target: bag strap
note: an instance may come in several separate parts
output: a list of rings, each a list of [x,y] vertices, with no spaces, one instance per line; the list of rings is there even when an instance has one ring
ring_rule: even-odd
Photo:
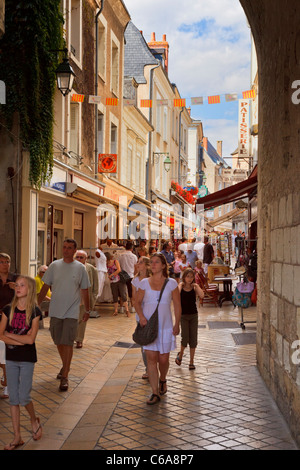
[[[166,286],[166,283],[167,285],[169,279],[167,278],[165,281],[163,286],[160,292],[160,294],[157,306],[159,305],[163,292]]]

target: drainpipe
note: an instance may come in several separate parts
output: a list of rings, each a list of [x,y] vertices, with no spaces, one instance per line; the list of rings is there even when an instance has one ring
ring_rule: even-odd
[[[146,197],[150,202],[151,200],[151,188],[152,168],[152,157],[151,153],[152,147],[152,132],[154,131],[149,131],[148,144],[148,160],[146,164]],[[160,65],[160,64],[155,67],[153,67],[150,71],[150,87],[149,85],[150,90],[149,99],[152,100],[153,98],[153,78],[154,70],[161,66]],[[153,116],[152,107],[150,107],[149,110],[149,121],[152,126],[152,120]]]
[[[96,44],[95,51],[95,96],[97,96],[98,92],[98,19],[100,15],[102,12],[104,5],[104,0],[102,0],[100,9],[98,11],[95,18],[95,40]],[[98,179],[98,174],[97,170],[98,164],[98,106],[99,105],[95,104],[95,160],[94,164],[95,168],[94,171],[95,179]]]
[[[181,162],[181,115],[184,109],[185,108],[182,108],[179,114],[179,146],[178,163],[178,184],[181,184],[180,164]]]

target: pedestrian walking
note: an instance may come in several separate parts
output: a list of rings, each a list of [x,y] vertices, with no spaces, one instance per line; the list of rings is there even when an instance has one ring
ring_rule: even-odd
[[[87,272],[83,264],[74,259],[77,247],[77,242],[73,239],[67,238],[63,244],[63,258],[52,262],[49,267],[43,278],[44,284],[38,297],[38,303],[41,304],[49,288],[52,287],[52,292],[49,311],[50,321],[50,333],[62,361],[62,367],[56,378],[60,380],[59,391],[67,391],[69,386],[68,379],[73,353],[73,345],[76,338],[81,299],[82,299],[85,307],[85,312],[83,317],[83,321],[88,321],[90,312],[89,297],[88,288],[90,285]]]
[[[172,243],[169,241],[168,241],[163,244],[163,248],[161,251],[161,253],[165,256],[168,266],[169,275],[170,277],[174,277],[174,270],[175,258],[174,254],[172,250]]]
[[[214,251],[213,246],[209,243],[209,239],[206,235],[204,238],[204,244],[205,244],[203,252],[203,259],[204,271],[207,276],[208,270],[208,265],[212,263],[214,256]]]
[[[187,262],[193,270],[195,268],[195,264],[198,259],[198,257],[197,252],[193,250],[193,244],[189,243],[187,247],[187,251],[185,251],[186,258]]]
[[[179,285],[179,289],[180,295],[182,312],[181,317],[181,349],[175,360],[176,364],[180,366],[183,358],[185,348],[189,345],[190,351],[190,355],[189,370],[195,370],[194,359],[197,344],[198,332],[198,322],[197,297],[202,298],[204,297],[204,293],[200,287],[195,282],[195,274],[192,268],[187,268],[183,274],[182,281]]]
[[[150,268],[150,259],[147,257],[140,257],[136,265],[136,269],[137,273],[132,281],[132,298],[134,308],[135,306],[135,302],[138,290],[139,290],[141,282],[144,279],[150,277],[151,273]],[[145,372],[142,376],[142,379],[148,379],[147,364],[146,354],[143,347],[141,347],[142,356],[145,367]],[[139,321],[138,315],[136,314],[137,321]]]
[[[6,357],[7,379],[9,395],[9,400],[14,434],[14,438],[12,442],[4,447],[5,450],[13,450],[24,444],[21,436],[20,421],[20,406],[25,406],[30,418],[32,430],[32,436],[34,440],[39,440],[42,436],[42,427],[39,419],[36,415],[31,396],[33,378],[34,366],[37,361],[37,357],[35,341],[39,328],[39,321],[42,315],[41,310],[37,307],[36,300],[36,287],[35,280],[26,276],[19,276],[16,281],[15,290],[15,294],[11,304],[2,308],[3,312],[0,325],[0,338],[6,343]]]
[[[168,264],[165,257],[162,253],[156,253],[151,256],[150,265],[152,276],[141,281],[135,302],[135,306],[141,326],[145,326],[156,309],[162,288],[165,287],[158,307],[159,323],[158,334],[156,340],[143,347],[146,352],[147,364],[147,369],[152,390],[152,395],[147,401],[147,405],[154,405],[160,401],[160,395],[164,395],[167,391],[167,375],[169,367],[169,355],[170,351],[176,349],[176,336],[179,334],[181,309],[178,285],[175,279],[169,278],[168,271]],[[175,322],[173,326],[171,306],[173,300]]]
[[[10,304],[14,296],[15,292],[14,288],[15,286],[15,282],[17,278],[17,274],[10,272],[11,260],[10,256],[6,253],[0,253],[0,311],[5,305]],[[3,372],[3,376],[1,379],[1,385],[3,386],[3,390],[0,398],[6,399],[9,397],[8,394],[6,374],[6,350],[4,342],[0,341],[0,366]]]
[[[107,260],[108,277],[110,281],[111,288],[113,299],[114,307],[114,311],[113,316],[118,316],[118,301],[119,297],[120,297],[125,309],[125,313],[127,317],[130,317],[128,306],[127,295],[127,288],[125,283],[121,282],[119,274],[121,269],[119,262],[111,253],[105,253]]]
[[[125,271],[129,276],[130,278],[126,283],[128,294],[131,304],[131,311],[134,312],[134,309],[132,303],[132,281],[134,277],[135,267],[138,261],[138,260],[137,256],[133,253],[133,244],[130,240],[126,244],[125,248],[125,252],[121,253],[121,254],[118,259],[121,269]]]
[[[95,263],[97,271],[98,277],[98,292],[97,296],[99,300],[102,295],[103,291],[105,282],[105,278],[107,271],[107,259],[105,255],[104,254],[103,249],[101,246],[96,250],[95,255]]]
[[[96,302],[97,297],[98,293],[98,274],[96,268],[91,264],[86,262],[87,258],[87,253],[83,250],[78,250],[75,255],[75,259],[84,265],[89,278],[90,286],[88,289],[90,310],[92,311]],[[80,311],[78,321],[77,333],[76,340],[76,348],[78,349],[82,348],[84,339],[87,322],[83,320],[85,312],[85,307],[83,302],[81,302],[80,307]]]

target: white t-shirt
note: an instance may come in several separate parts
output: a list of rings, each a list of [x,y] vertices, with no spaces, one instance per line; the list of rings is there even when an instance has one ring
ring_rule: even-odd
[[[197,242],[194,246],[194,251],[196,251],[197,255],[199,260],[203,260],[203,253],[205,244],[201,242]]]
[[[98,248],[95,252],[100,254],[100,258],[99,259],[96,255],[95,258],[95,263],[97,271],[107,272],[107,259],[104,253],[99,249]]]
[[[181,251],[187,251],[187,245],[189,244],[185,243],[181,243],[180,245],[179,243],[178,250]]]
[[[62,319],[67,318],[71,318],[78,319],[80,307],[81,295],[81,289],[87,289],[90,285],[89,279],[84,265],[76,260],[70,263],[67,263],[62,259],[52,262],[43,277],[43,282],[52,287],[52,292],[49,310],[50,317],[54,317]]]
[[[131,252],[132,251],[127,250],[126,251],[119,255],[118,260],[120,264],[121,269],[122,269],[128,273],[131,278],[135,277],[134,276],[134,267],[138,260],[136,255]]]

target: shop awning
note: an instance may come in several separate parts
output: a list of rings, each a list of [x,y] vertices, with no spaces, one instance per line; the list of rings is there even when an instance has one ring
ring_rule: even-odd
[[[216,192],[204,197],[197,199],[197,204],[203,204],[205,209],[216,207],[225,204],[250,196],[257,188],[257,173],[255,173],[246,180]]]
[[[239,209],[237,208],[215,219],[207,219],[206,222],[210,227],[215,227],[230,220],[234,217],[239,215],[243,213],[247,209]]]

